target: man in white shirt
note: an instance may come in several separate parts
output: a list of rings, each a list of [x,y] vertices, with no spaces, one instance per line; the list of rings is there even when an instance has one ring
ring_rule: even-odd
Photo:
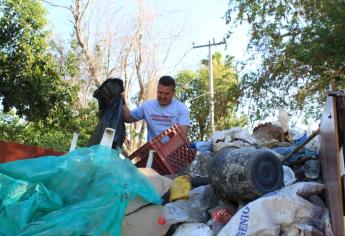
[[[178,124],[182,131],[187,137],[188,130],[190,126],[190,122],[189,111],[186,105],[180,101],[173,98],[175,94],[175,80],[170,76],[164,76],[159,79],[157,90],[157,99],[149,100],[144,102],[136,108],[130,111],[125,104],[123,110],[125,122],[130,123],[140,120],[144,119],[147,125],[148,129],[148,133],[147,140],[150,141],[154,137],[158,135],[169,128],[174,124]]]

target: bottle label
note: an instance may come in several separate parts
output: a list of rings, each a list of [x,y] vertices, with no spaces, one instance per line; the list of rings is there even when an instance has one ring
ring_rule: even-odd
[[[233,216],[233,214],[230,209],[224,208],[223,209],[219,209],[214,211],[212,214],[212,219],[217,222],[224,224],[227,224],[229,221]]]

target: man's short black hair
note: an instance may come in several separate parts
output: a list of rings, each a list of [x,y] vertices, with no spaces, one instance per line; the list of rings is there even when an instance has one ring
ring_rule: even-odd
[[[157,84],[160,84],[164,86],[168,86],[173,88],[175,92],[175,88],[176,86],[174,78],[170,76],[163,76],[159,79],[159,83]]]

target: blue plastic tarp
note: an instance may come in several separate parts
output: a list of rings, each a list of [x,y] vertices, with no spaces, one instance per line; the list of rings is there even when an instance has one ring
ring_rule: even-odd
[[[81,148],[62,156],[49,156],[0,164],[0,235],[22,235],[120,235],[122,222],[128,202],[138,195],[148,202],[157,204],[161,203],[160,195],[149,182],[128,159],[119,159],[119,151],[98,145],[87,148]]]

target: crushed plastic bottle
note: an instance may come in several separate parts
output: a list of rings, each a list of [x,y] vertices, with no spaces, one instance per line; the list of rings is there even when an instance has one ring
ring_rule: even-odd
[[[206,186],[201,186],[194,189],[190,191],[188,200],[181,200],[164,205],[163,210],[163,217],[168,224],[173,224],[181,222],[187,222],[206,223],[208,219],[208,215],[207,210],[212,207],[216,206],[218,204],[218,200],[213,191],[212,187],[209,185],[204,185]]]
[[[189,203],[192,209],[196,209],[205,210],[217,205],[218,204],[218,200],[213,191],[213,188],[209,185],[205,185],[192,189],[189,194]]]
[[[209,184],[209,173],[208,175],[209,169],[209,165],[210,163],[213,159],[213,153],[209,151],[201,152],[202,151],[197,151],[196,156],[194,159],[187,168],[185,172],[186,173],[191,176],[192,180],[192,187],[196,187]]]
[[[207,216],[206,212],[198,211],[198,209],[192,209],[190,205],[189,200],[180,200],[175,202],[174,202],[164,205],[163,210],[163,216],[165,220],[165,222],[169,224],[173,224],[181,222],[203,222],[207,221]]]

